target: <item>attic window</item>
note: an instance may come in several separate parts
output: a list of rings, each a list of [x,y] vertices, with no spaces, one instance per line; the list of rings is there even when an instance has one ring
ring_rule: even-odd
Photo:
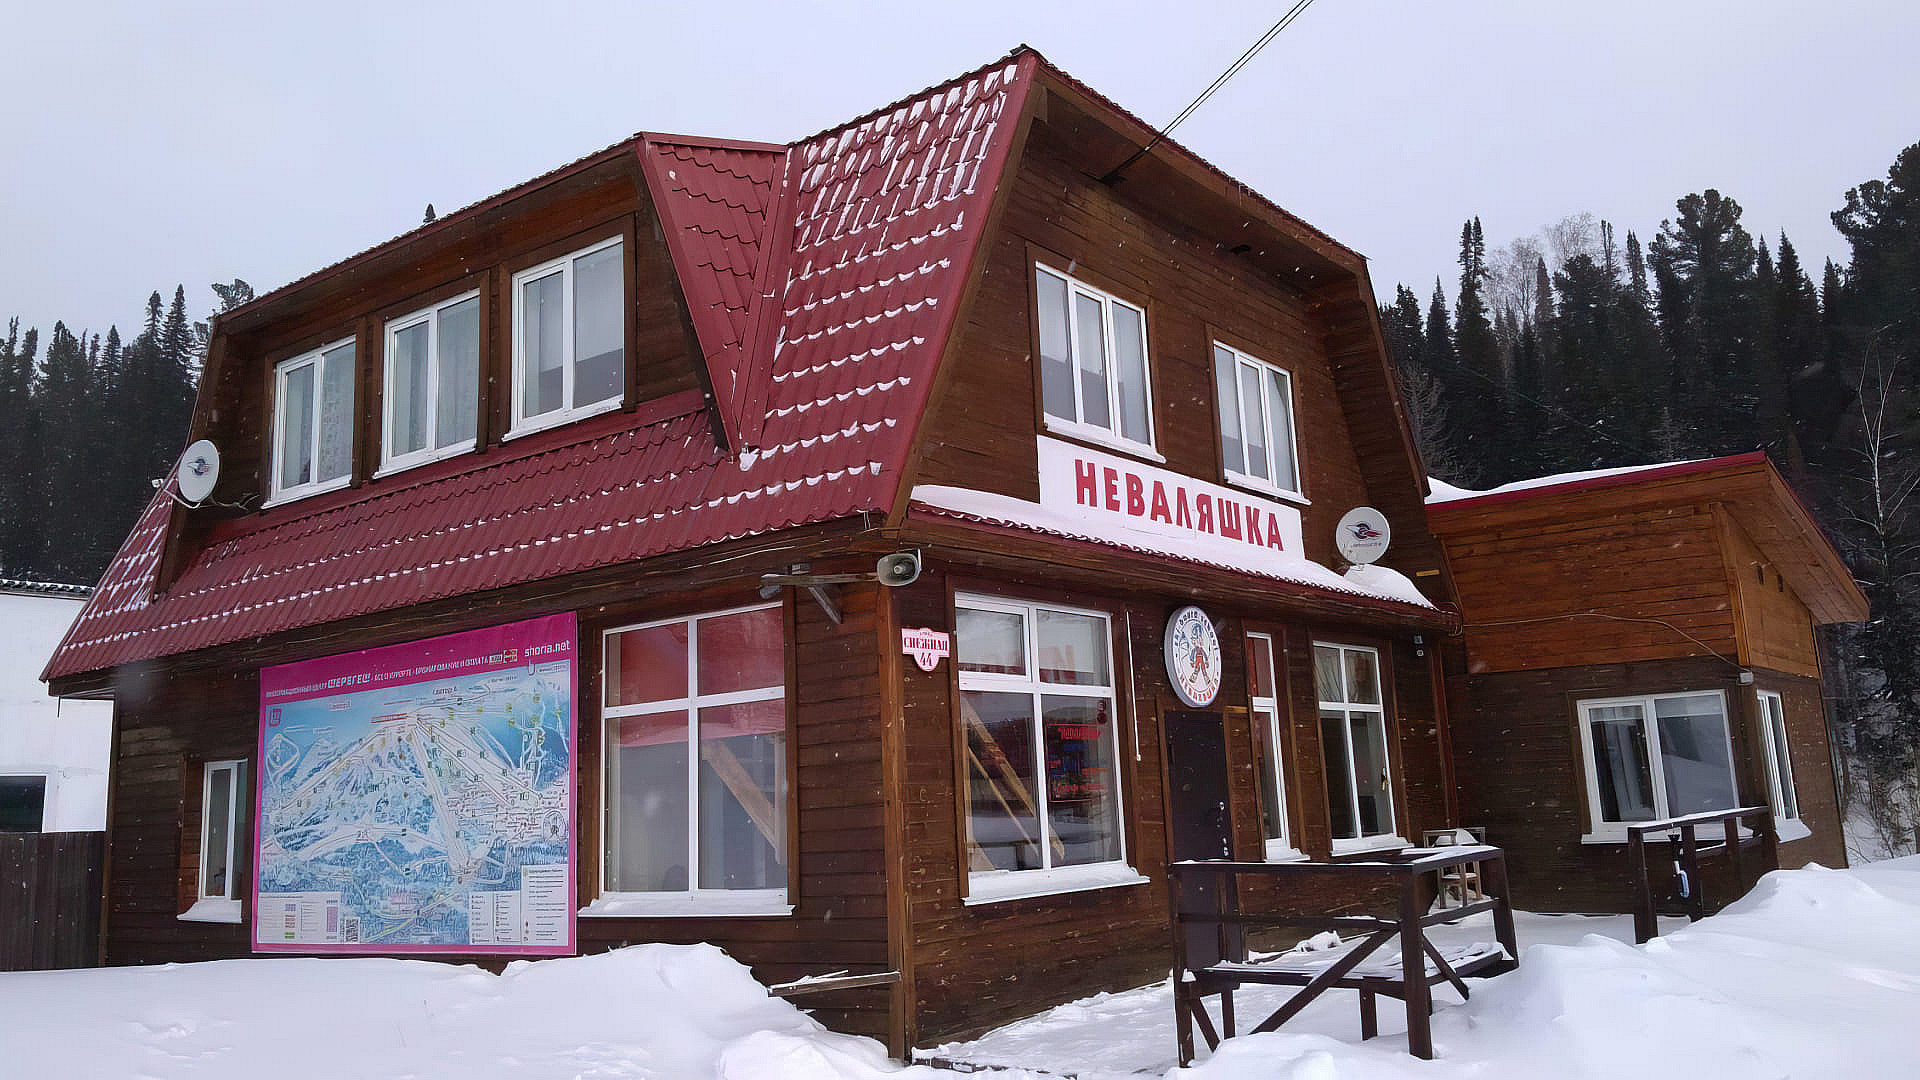
[[[623,242],[618,236],[517,273],[512,279],[514,368],[512,437],[619,407],[625,384],[625,344]]]
[[[480,350],[479,294],[469,293],[388,323],[386,332],[382,471],[394,471],[473,449],[476,443]]]
[[[1035,277],[1043,406],[1048,427],[1059,433],[1161,460],[1155,451],[1144,309],[1043,266],[1037,266]]]
[[[274,436],[270,502],[282,502],[346,486],[351,475],[355,350],[355,341],[351,338],[278,363],[274,377]]]

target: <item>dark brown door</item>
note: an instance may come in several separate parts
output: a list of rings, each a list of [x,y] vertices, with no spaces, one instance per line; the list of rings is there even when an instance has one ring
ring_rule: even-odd
[[[1202,711],[1169,711],[1164,719],[1168,748],[1170,858],[1174,861],[1228,859],[1233,856],[1226,747],[1222,713]],[[1242,948],[1242,931],[1232,927],[1223,940],[1209,928],[1192,927],[1187,942],[1190,966],[1203,966],[1216,960],[1236,957]],[[1222,898],[1231,904],[1232,896],[1219,897],[1209,878],[1193,876],[1184,880],[1180,903],[1185,912],[1213,911]]]

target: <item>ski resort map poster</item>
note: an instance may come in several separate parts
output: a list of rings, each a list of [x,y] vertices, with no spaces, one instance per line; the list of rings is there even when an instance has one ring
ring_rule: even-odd
[[[253,945],[260,952],[571,954],[575,948],[573,837],[576,657],[575,616],[567,614],[262,670],[257,825],[253,903]]]

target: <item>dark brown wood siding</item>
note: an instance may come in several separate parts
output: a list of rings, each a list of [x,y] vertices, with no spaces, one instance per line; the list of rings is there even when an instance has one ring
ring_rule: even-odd
[[[1445,545],[1466,623],[1468,662],[1474,672],[1518,671],[1581,666],[1594,663],[1674,659],[1716,652],[1732,657],[1736,650],[1736,625],[1714,512],[1707,505],[1614,514],[1485,532],[1448,534]]]
[[[1451,739],[1461,799],[1461,824],[1486,826],[1488,841],[1506,849],[1516,905],[1539,911],[1627,911],[1631,892],[1625,843],[1584,844],[1587,822],[1585,766],[1577,728],[1577,702],[1594,698],[1716,689],[1726,694],[1740,799],[1747,804],[1764,804],[1766,790],[1751,705],[1755,687],[1740,685],[1735,667],[1713,658],[1613,664],[1524,671],[1467,674],[1453,658],[1451,694],[1457,707],[1470,700],[1473,710],[1455,707]],[[1796,865],[1819,856],[1844,860],[1816,681],[1778,673],[1758,672],[1757,686],[1783,692],[1793,730],[1796,781],[1814,837],[1781,847],[1781,864]],[[1732,898],[1722,888],[1710,893],[1720,903]]]

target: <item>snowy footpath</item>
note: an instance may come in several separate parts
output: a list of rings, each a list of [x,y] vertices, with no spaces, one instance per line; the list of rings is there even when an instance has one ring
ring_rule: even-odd
[[[1005,1078],[1177,1076],[1186,1080],[1341,1080],[1702,1077],[1891,1080],[1920,1075],[1914,1036],[1920,1025],[1920,856],[1841,872],[1816,868],[1772,874],[1722,914],[1638,948],[1586,928],[1619,934],[1622,921],[1523,916],[1521,970],[1477,985],[1471,1002],[1443,999],[1434,1023],[1437,1061],[1409,1058],[1390,1002],[1381,1002],[1382,1037],[1360,1044],[1351,994],[1331,993],[1278,1033],[1234,1039],[1190,1070],[1172,1070],[1171,1002],[1165,985],[1077,1002],[940,1054],[1008,1067]],[[215,1080],[461,1077],[465,1080],[562,1080],[566,1078],[720,1078],[724,1080],[939,1080],[954,1073],[896,1066],[870,1041],[835,1035],[763,989],[717,948],[655,945],[595,956],[513,964],[501,975],[432,963],[392,960],[247,960],[133,969],[0,974],[0,1075],[23,1080]],[[1254,1016],[1259,1002],[1244,999],[1242,1016]]]

